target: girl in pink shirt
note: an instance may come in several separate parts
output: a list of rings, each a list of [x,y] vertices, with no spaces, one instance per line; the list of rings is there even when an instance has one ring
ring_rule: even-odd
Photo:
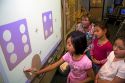
[[[87,46],[87,43],[85,34],[79,31],[74,31],[70,33],[67,37],[66,41],[66,45],[68,52],[65,54],[63,56],[60,60],[42,69],[38,71],[36,71],[36,74],[40,74],[46,72],[47,72],[56,68],[62,64],[62,63],[66,62],[68,63],[70,67],[70,71],[67,79],[67,83],[87,83],[91,81],[94,77],[94,73],[92,69],[92,63],[90,59],[85,55],[87,54],[84,54],[84,52]],[[32,67],[31,69],[27,70],[28,71],[32,71]]]
[[[107,59],[106,59],[108,55],[112,50],[112,45],[108,39],[107,36],[107,27],[102,23],[97,23],[99,24],[95,24],[95,26],[94,30],[95,28],[94,35],[98,38],[94,40],[92,46],[93,44],[93,48],[91,50],[90,55],[91,53],[91,57],[93,64],[93,68],[95,72],[96,73],[97,73],[101,66],[105,63]]]

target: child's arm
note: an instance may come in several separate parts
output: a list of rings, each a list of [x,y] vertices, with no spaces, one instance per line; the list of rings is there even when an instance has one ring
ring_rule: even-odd
[[[112,81],[105,80],[101,80],[99,77],[99,75],[98,72],[95,78],[95,83],[110,83]]]
[[[60,60],[44,68],[36,72],[36,74],[39,74],[50,71],[56,68],[64,62],[65,61],[61,58]]]
[[[97,82],[98,83],[113,83],[111,81],[98,79]],[[119,83],[118,81],[117,83]]]
[[[104,64],[107,60],[107,58],[102,60],[97,60],[94,58],[92,58],[92,61],[96,64]]]
[[[106,80],[103,79],[103,80],[99,78],[99,75],[98,78],[95,79],[95,83],[125,83],[125,79],[119,78],[121,77],[115,76],[115,77],[112,81]],[[97,75],[98,75],[98,74],[97,73]],[[96,77],[97,77],[97,76],[96,75]]]
[[[95,59],[92,55],[91,58],[92,62],[96,64],[100,64],[100,61]]]
[[[93,80],[94,80],[94,73],[92,68],[90,69],[88,69],[87,71],[87,75],[88,77],[82,82],[84,83],[88,83]]]
[[[99,76],[97,72],[95,79],[95,83],[98,83]]]
[[[116,76],[112,81],[99,79],[98,78],[97,83],[125,83],[125,79],[122,79]]]
[[[115,77],[112,81],[111,83],[125,83],[125,79],[123,79],[117,76],[115,76]]]

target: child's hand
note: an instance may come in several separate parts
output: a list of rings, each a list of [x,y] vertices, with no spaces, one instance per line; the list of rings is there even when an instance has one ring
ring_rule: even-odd
[[[93,56],[91,56],[92,62],[96,64],[100,64],[100,61],[95,59]]]
[[[92,63],[94,61],[94,57],[92,55],[91,57]]]
[[[31,68],[27,69],[24,69],[24,72],[29,72],[33,73],[37,72],[37,69],[35,68]]]
[[[32,70],[32,68],[28,68],[30,69],[23,69],[24,72],[31,72]]]
[[[37,75],[41,74],[40,71],[37,71],[33,74]]]
[[[100,61],[95,59],[94,57],[92,60],[95,64],[100,64]]]

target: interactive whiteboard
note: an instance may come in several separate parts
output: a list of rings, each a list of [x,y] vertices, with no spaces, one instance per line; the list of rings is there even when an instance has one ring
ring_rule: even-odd
[[[29,83],[30,78],[29,78],[25,75],[23,71],[24,67],[35,67],[39,69],[40,68],[42,64],[44,64],[53,51],[54,51],[59,44],[62,38],[61,37],[61,26],[62,28],[61,21],[61,0],[13,0],[1,0],[0,3],[0,83]]]

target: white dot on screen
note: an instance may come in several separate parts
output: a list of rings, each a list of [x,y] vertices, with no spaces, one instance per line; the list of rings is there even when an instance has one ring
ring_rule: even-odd
[[[22,38],[22,42],[25,44],[27,41],[27,35],[23,35]]]
[[[47,38],[48,34],[48,31],[46,29],[45,31],[45,35]]]
[[[25,26],[26,25],[22,24],[20,26],[20,32],[23,33],[25,32]]]
[[[5,30],[3,33],[3,38],[6,42],[10,40],[11,40],[11,32],[9,30]]]
[[[50,32],[52,32],[52,27],[51,25]]]
[[[27,44],[25,45],[24,46],[24,52],[27,53],[29,52],[29,45]]]
[[[48,21],[47,20],[45,15],[44,18],[44,22]]]
[[[50,13],[49,15],[49,19],[52,19],[52,15]]]
[[[12,64],[16,63],[17,59],[17,55],[14,53],[10,55],[10,61]]]
[[[11,42],[10,41],[7,45],[7,51],[8,53],[12,53],[14,50],[14,44]]]

